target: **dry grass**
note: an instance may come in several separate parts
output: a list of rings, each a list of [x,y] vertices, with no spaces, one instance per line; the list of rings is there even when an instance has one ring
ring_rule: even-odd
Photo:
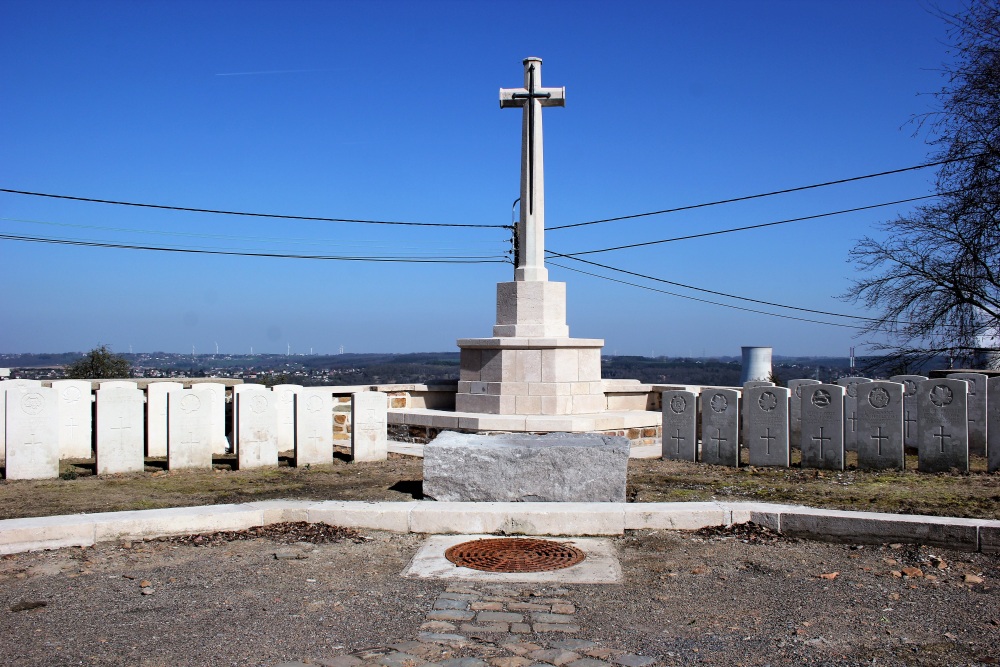
[[[91,474],[92,464],[63,464],[64,479],[35,481],[0,481],[0,519],[24,517],[246,502],[278,498],[324,500],[411,501],[420,497],[421,459],[401,457],[378,463],[354,464],[338,458],[331,465],[306,468],[282,467],[242,471],[230,471],[229,461],[220,460],[214,471],[164,471],[160,462],[151,461],[146,473],[98,477]],[[699,501],[715,499],[788,503],[841,509],[1000,519],[1000,474],[986,474],[984,459],[973,458],[971,474],[922,474],[914,471],[915,461],[908,457],[909,470],[902,472],[873,472],[850,469],[841,473],[800,469],[794,459],[792,468],[733,468],[660,460],[634,460],[629,463],[628,496],[631,502]]]

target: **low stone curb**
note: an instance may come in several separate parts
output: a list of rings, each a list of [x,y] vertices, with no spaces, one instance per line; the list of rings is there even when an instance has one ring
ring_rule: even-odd
[[[504,503],[320,501],[278,500],[250,503],[0,520],[0,554],[87,545],[121,539],[150,539],[163,536],[237,530],[286,521],[304,521],[375,530],[437,534],[507,534],[579,536],[590,535],[620,536],[627,530],[688,530],[752,521],[791,536],[827,541],[862,543],[921,543],[967,551],[1000,552],[1000,521],[992,520],[844,511],[764,503],[719,502],[663,503]]]

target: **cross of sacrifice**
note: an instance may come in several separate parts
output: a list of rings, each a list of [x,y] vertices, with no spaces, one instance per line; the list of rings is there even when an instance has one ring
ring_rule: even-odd
[[[522,107],[522,135],[520,205],[520,218],[515,231],[515,281],[547,281],[547,271],[544,266],[544,197],[542,107],[553,106],[565,106],[565,88],[541,88],[541,58],[529,57],[524,60],[524,88],[500,89],[500,108]]]

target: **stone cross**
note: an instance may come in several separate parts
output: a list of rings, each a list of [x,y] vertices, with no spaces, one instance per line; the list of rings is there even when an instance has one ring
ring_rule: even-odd
[[[542,106],[565,106],[565,88],[541,88],[541,58],[529,57],[524,60],[524,88],[500,89],[500,108],[522,107],[523,111],[522,122],[522,145],[520,203],[520,217],[515,234],[515,281],[547,281],[547,271],[544,266],[544,200]]]

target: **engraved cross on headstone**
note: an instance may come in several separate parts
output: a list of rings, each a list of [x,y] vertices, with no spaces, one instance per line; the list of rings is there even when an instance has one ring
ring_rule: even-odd
[[[680,451],[681,442],[687,439],[681,436],[680,435],[680,431],[678,427],[675,435],[670,438],[675,441],[675,453],[679,455]]]
[[[125,444],[125,431],[131,430],[132,426],[125,426],[125,416],[119,416],[119,426],[111,426],[110,429],[119,431],[120,439],[120,443],[123,447]]]
[[[832,441],[831,437],[825,435],[823,426],[820,426],[820,432],[819,436],[812,436],[812,441],[819,441],[820,453],[820,458],[823,459],[824,457],[824,446],[825,442]]]
[[[876,434],[870,436],[870,438],[877,441],[877,455],[882,457],[882,447],[883,441],[888,441],[889,437],[882,434],[882,426],[878,426]]]
[[[945,434],[944,432],[943,425],[939,425],[939,432],[932,434],[932,437],[935,437],[939,439],[940,453],[945,453],[945,440],[949,440],[951,438],[950,434]]]
[[[766,454],[770,456],[770,445],[772,440],[776,440],[778,437],[770,435],[770,429],[769,426],[766,430],[766,435],[761,435],[759,439],[765,440],[766,444]]]
[[[541,88],[541,58],[529,57],[524,60],[524,88],[500,89],[500,108],[522,107],[523,111],[522,122],[522,141],[520,202],[520,219],[515,230],[515,281],[547,281],[547,271],[544,266],[544,200],[542,106],[565,106],[565,88]]]
[[[721,437],[721,428],[717,428],[717,435],[712,437],[715,442],[717,446],[717,456],[721,458],[721,448],[722,444],[728,442],[728,439]]]
[[[911,417],[911,414],[909,410],[906,410],[905,415],[904,423],[905,429],[905,438],[910,438],[910,425],[911,423],[915,424],[917,421],[916,419]]]

